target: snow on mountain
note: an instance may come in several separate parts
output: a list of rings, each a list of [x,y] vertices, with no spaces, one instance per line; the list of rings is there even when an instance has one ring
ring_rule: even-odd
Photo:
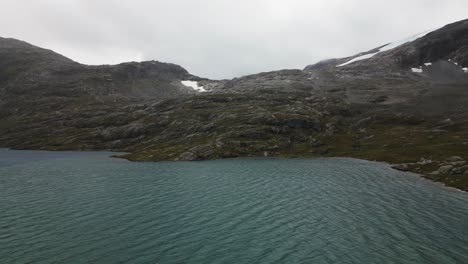
[[[365,54],[354,58],[342,64],[336,66],[336,67],[340,67],[348,65],[355,62],[368,59],[382,52],[390,50],[412,41],[414,41],[428,34],[429,33],[434,31],[438,29],[438,28],[430,30],[429,30],[415,35],[405,39],[387,44],[379,48],[377,52]]]
[[[198,82],[194,81],[190,81],[186,80],[188,81],[181,81],[181,82],[184,86],[189,87],[195,90],[196,91],[200,92],[204,92],[208,91],[202,86],[200,86],[199,87]]]
[[[380,49],[378,52],[367,54],[361,56],[355,57],[357,58],[352,59],[349,61],[339,65],[336,66],[339,67],[340,67],[348,65],[357,61],[359,61],[363,60],[368,59],[381,52]]]
[[[412,70],[411,68],[412,72],[417,73],[421,73],[424,71],[420,68],[412,68]]]

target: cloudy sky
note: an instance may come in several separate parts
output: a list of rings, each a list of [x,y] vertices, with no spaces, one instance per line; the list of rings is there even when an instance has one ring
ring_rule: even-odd
[[[281,0],[88,0],[0,0],[0,36],[17,38],[45,48],[52,49],[79,62],[89,64],[113,64],[126,61],[156,60],[180,64],[194,74],[212,78],[230,78],[248,74],[285,68],[302,68],[307,65],[326,58],[346,56],[453,22],[468,18],[468,0]]]

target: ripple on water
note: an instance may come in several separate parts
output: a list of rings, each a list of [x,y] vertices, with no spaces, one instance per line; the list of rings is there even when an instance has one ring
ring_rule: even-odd
[[[196,263],[468,263],[468,195],[450,190],[413,176],[391,170],[384,164],[348,159],[318,159],[314,160],[292,159],[241,159],[186,163],[133,163],[107,157],[108,153],[46,152],[0,150],[0,258],[3,263]]]

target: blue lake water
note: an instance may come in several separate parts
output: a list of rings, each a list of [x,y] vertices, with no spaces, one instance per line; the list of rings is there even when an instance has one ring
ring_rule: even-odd
[[[416,176],[393,171],[385,164],[349,159],[237,159],[197,162],[135,163],[109,157],[109,152],[52,152],[0,150],[0,263],[273,263],[468,263],[468,195],[433,183]]]

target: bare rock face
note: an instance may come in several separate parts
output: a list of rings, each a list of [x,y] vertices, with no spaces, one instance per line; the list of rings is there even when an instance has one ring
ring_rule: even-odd
[[[402,59],[402,63],[412,66],[421,65],[427,62],[434,62],[442,59],[451,60],[461,65],[468,65],[468,19],[447,25],[435,31],[429,33],[424,37],[414,42],[414,52],[408,53]]]

